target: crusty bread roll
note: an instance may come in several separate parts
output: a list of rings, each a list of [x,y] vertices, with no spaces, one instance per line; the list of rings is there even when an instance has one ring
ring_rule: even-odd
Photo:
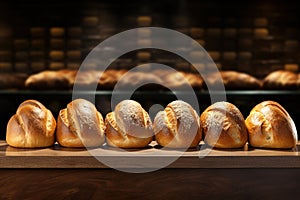
[[[249,115],[246,119],[246,125],[248,130],[249,136],[249,141],[250,145],[254,147],[269,148],[292,148],[296,146],[297,140],[297,131],[294,123],[292,119],[289,115],[287,111],[278,103],[273,101],[265,101],[255,106],[251,111]]]
[[[162,146],[173,148],[182,148],[197,147],[201,139],[202,139],[202,135],[200,127],[199,117],[195,110],[192,107],[192,106],[185,102],[180,100],[176,100],[168,104],[164,110],[157,113],[156,117],[155,117],[153,125],[155,134],[155,138],[158,144]]]
[[[105,138],[104,133],[105,127],[103,118],[101,114],[97,110],[95,106],[90,102],[86,100],[82,99],[76,99],[69,103],[65,109],[60,110],[57,122],[57,128],[56,135],[57,141],[61,146],[68,147],[92,147],[99,146],[104,144]]]
[[[298,74],[291,71],[283,70],[279,70],[272,72],[267,76],[264,79],[263,84],[263,88],[268,89],[297,89],[298,83]]]
[[[49,110],[43,105],[39,102],[35,100],[27,100],[20,104],[16,112],[16,114],[11,117],[7,125],[6,140],[9,145],[14,147],[27,148],[35,148],[46,147],[50,146],[54,144],[55,136],[54,134],[56,126],[56,122],[50,110]]]
[[[230,103],[226,102],[217,102],[208,107],[201,115],[200,117],[202,128],[203,126],[204,141],[208,146],[219,148],[241,148],[246,144],[247,140],[247,129],[246,129],[244,117],[236,106]]]
[[[106,128],[106,140],[108,145],[116,147],[125,148],[140,148],[145,147],[151,142],[153,138],[153,134],[152,123],[150,118],[148,114],[142,107],[138,102],[131,100],[124,100],[118,103],[113,112],[108,113],[105,120]]]
[[[231,90],[242,89],[260,89],[261,87],[261,83],[259,80],[252,76],[248,74],[234,71],[219,71],[221,72],[212,73],[207,75],[207,79],[205,80],[207,85],[211,85],[213,87],[217,85],[224,84],[225,89]],[[221,75],[221,80],[220,78]]]

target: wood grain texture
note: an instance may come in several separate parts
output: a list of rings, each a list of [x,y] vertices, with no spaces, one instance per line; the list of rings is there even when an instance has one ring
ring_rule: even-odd
[[[0,144],[0,168],[109,168],[111,162],[113,166],[119,168],[160,168],[165,165],[165,168],[300,168],[299,150],[281,150],[259,149],[248,148],[242,149],[235,149],[221,150],[215,149],[211,150],[206,148],[190,149],[185,152],[175,149],[163,149],[158,147],[153,143],[147,148],[124,151],[116,148],[107,147],[103,148],[96,148],[89,151],[83,148],[63,148],[56,145],[50,148],[38,149],[21,149],[10,147],[3,140]]]
[[[26,169],[8,170],[2,169],[0,172],[0,199],[107,199],[197,199],[201,198],[218,199],[289,199],[300,195],[299,185],[300,175],[300,169],[198,169],[166,169],[144,174],[131,174],[109,169],[72,169],[44,169],[38,170]]]

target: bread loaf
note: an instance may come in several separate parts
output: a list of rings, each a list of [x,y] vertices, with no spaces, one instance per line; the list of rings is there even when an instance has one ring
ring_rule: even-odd
[[[296,127],[292,119],[287,112],[281,105],[276,102],[272,101],[265,101],[255,106],[251,111],[249,115],[246,119],[246,125],[248,130],[249,136],[249,141],[250,145],[254,147],[269,148],[292,148],[296,146],[297,140],[297,132]]]
[[[150,118],[148,114],[142,107],[138,102],[131,100],[123,100],[116,106],[113,112],[108,113],[105,120],[106,128],[106,140],[108,145],[116,147],[125,148],[140,148],[145,147],[151,142],[153,138],[153,134],[152,123]]]
[[[290,71],[284,70],[278,70],[269,74],[269,75],[264,78],[263,84],[263,88],[268,89],[297,89],[298,83],[298,74],[295,73]]]
[[[50,110],[49,110],[43,105],[39,102],[35,100],[27,100],[20,104],[16,112],[16,114],[11,117],[7,125],[6,140],[9,145],[14,147],[27,148],[33,148],[46,147],[50,146],[54,144],[55,136],[54,134],[56,126],[56,122]]]
[[[231,90],[242,89],[260,89],[261,87],[261,83],[259,80],[252,76],[248,74],[234,71],[219,71],[221,72],[212,73],[207,75],[206,84],[211,86],[212,88],[215,86],[219,85],[224,84],[225,89]],[[220,78],[221,75],[221,80]]]
[[[42,90],[45,89],[67,89],[71,88],[70,81],[66,75],[67,74],[62,73],[58,71],[51,71],[45,70],[47,71],[44,71],[31,75],[26,79],[25,86],[30,89]]]
[[[141,90],[155,90],[160,88],[162,83],[161,79],[158,77],[150,73],[142,72],[127,72],[126,76],[122,78],[118,81],[118,87],[119,89],[128,90],[133,90],[133,91],[138,89]]]
[[[101,114],[92,103],[86,100],[82,99],[76,99],[69,103],[65,109],[60,110],[59,115],[57,121],[57,128],[56,135],[57,141],[61,146],[68,147],[94,147],[103,145],[105,141],[104,131],[105,127],[103,118]]]
[[[204,142],[208,145],[212,147],[221,148],[241,148],[246,144],[247,140],[247,130],[245,124],[244,118],[238,108],[232,104],[227,102],[217,102],[210,106],[202,113],[200,118],[204,136]]]
[[[119,80],[124,73],[126,73],[127,70],[120,70],[110,69],[106,69],[103,73],[98,81],[98,88],[96,88],[100,90],[109,89],[113,89],[115,85]]]
[[[173,148],[182,148],[197,147],[202,137],[200,126],[199,117],[195,110],[187,103],[183,101],[178,100],[170,103],[167,106],[163,111],[158,112],[154,120],[154,124],[153,125],[155,134],[155,138],[158,144],[162,146]]]

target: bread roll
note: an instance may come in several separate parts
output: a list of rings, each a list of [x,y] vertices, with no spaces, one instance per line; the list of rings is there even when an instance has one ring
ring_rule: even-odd
[[[294,123],[292,119],[287,112],[281,105],[276,102],[272,101],[265,101],[260,103],[253,108],[250,113],[246,120],[246,125],[248,130],[249,136],[249,141],[250,145],[254,147],[269,148],[292,148],[296,146],[297,140],[297,131]]]
[[[94,105],[88,101],[83,99],[76,99],[68,104],[67,108],[60,110],[57,122],[57,128],[56,135],[57,141],[61,146],[68,147],[92,147],[99,146],[103,144],[105,140],[104,132],[105,128],[104,121],[102,115],[99,113]]]
[[[166,74],[166,76],[162,78],[163,82],[163,86],[170,89],[171,90],[181,90],[186,89],[189,85],[188,86],[188,81],[184,78],[183,74],[179,72],[172,72],[168,74]]]
[[[126,73],[127,70],[122,70],[108,69],[106,70],[105,70],[98,81],[98,88],[96,88],[100,90],[107,89],[113,89],[115,85],[124,73]]]
[[[204,84],[204,82],[201,76],[199,75],[201,74],[188,73],[180,72],[182,73],[184,77],[192,88],[197,89],[202,89]]]
[[[225,89],[233,90],[238,89],[260,89],[261,87],[261,83],[259,80],[252,76],[248,74],[234,71],[220,71],[220,72],[208,74],[206,81],[205,79],[207,85],[211,85],[212,87],[217,85],[224,84]],[[222,79],[218,78],[221,76]],[[221,73],[220,74],[220,75],[217,74]]]
[[[98,83],[98,78],[100,71],[92,70],[88,70],[84,71],[80,71],[79,73],[76,73],[72,80],[72,84],[71,84],[72,86],[75,82],[76,80],[77,89],[91,89],[95,87],[97,87]]]
[[[71,86],[70,80],[66,74],[58,71],[51,71],[47,70],[34,74],[30,75],[27,79],[25,83],[25,86],[30,89],[35,89],[39,90],[48,89],[69,89]]]
[[[127,90],[137,90],[135,89],[144,90],[156,90],[160,88],[162,83],[161,79],[158,77],[152,74],[144,72],[128,72],[125,77],[121,78],[118,82],[118,86],[120,89]]]
[[[298,79],[298,74],[295,73],[290,71],[284,70],[278,70],[271,73],[267,76],[265,78],[263,82],[263,88],[268,89],[297,89],[298,83],[297,85]]]
[[[210,106],[202,113],[200,118],[204,136],[204,142],[208,145],[212,147],[221,148],[241,148],[246,144],[247,140],[247,130],[245,124],[244,118],[238,108],[232,104],[227,102],[217,102]]]
[[[106,128],[106,140],[108,145],[116,147],[125,148],[140,148],[145,147],[151,142],[153,138],[153,134],[152,123],[150,118],[147,112],[143,109],[141,105],[135,101],[131,100],[123,100],[116,106],[113,112],[108,113],[105,120]]]
[[[158,112],[154,120],[154,124],[153,125],[155,134],[155,138],[158,144],[162,146],[173,148],[182,148],[197,147],[202,137],[200,126],[199,117],[195,110],[192,107],[192,106],[185,102],[180,100],[172,102],[168,104],[164,111]]]
[[[56,122],[50,110],[49,110],[43,105],[39,102],[35,100],[27,100],[20,104],[16,112],[16,114],[11,117],[7,125],[6,140],[9,145],[14,147],[27,148],[35,148],[46,147],[50,146],[54,144],[55,136],[54,134],[56,126]]]

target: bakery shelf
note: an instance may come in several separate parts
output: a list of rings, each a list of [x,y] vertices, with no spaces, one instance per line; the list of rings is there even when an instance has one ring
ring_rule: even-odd
[[[39,149],[22,149],[11,147],[4,141],[0,141],[0,168],[4,169],[8,168],[12,169],[17,168],[62,168],[83,169],[90,168],[109,169],[109,167],[97,160],[92,154],[104,159],[113,159],[114,166],[124,169],[129,168],[155,168],[168,159],[175,159],[175,161],[164,168],[171,169],[181,169],[185,168],[198,169],[207,168],[214,169],[239,168],[237,169],[249,168],[300,168],[300,156],[298,150],[280,150],[247,148],[241,149],[223,149],[225,150],[215,149],[212,150],[201,143],[199,148],[185,151],[174,149],[163,149],[157,146],[155,142],[151,143],[148,148],[140,149],[127,150],[125,154],[117,148],[109,147],[101,147],[88,150],[84,148],[64,148],[56,144],[52,147]],[[139,165],[132,164],[137,160],[139,161]],[[300,142],[297,147],[300,147]]]
[[[226,90],[225,93],[227,96],[246,96],[244,95],[251,96],[287,96],[285,95],[294,96],[300,96],[300,90]],[[48,96],[55,95],[60,95],[64,96],[65,95],[70,96],[74,92],[71,90],[0,90],[0,94],[3,98],[3,96],[16,96],[23,95],[21,96],[30,95],[50,95]],[[160,94],[166,96],[177,94],[186,95],[191,95],[191,92],[181,91],[172,91],[174,92],[168,91],[135,91],[134,94],[137,95],[155,95]],[[111,95],[113,91],[109,90],[87,91],[83,90],[81,91],[76,91],[77,94],[84,95],[94,95],[99,96],[104,95]],[[201,96],[207,96],[212,94],[219,95],[223,95],[224,93],[223,91],[212,91],[210,92],[205,90],[203,91],[196,91],[195,94]],[[132,93],[129,91],[115,91],[115,93],[120,95],[125,94]]]

